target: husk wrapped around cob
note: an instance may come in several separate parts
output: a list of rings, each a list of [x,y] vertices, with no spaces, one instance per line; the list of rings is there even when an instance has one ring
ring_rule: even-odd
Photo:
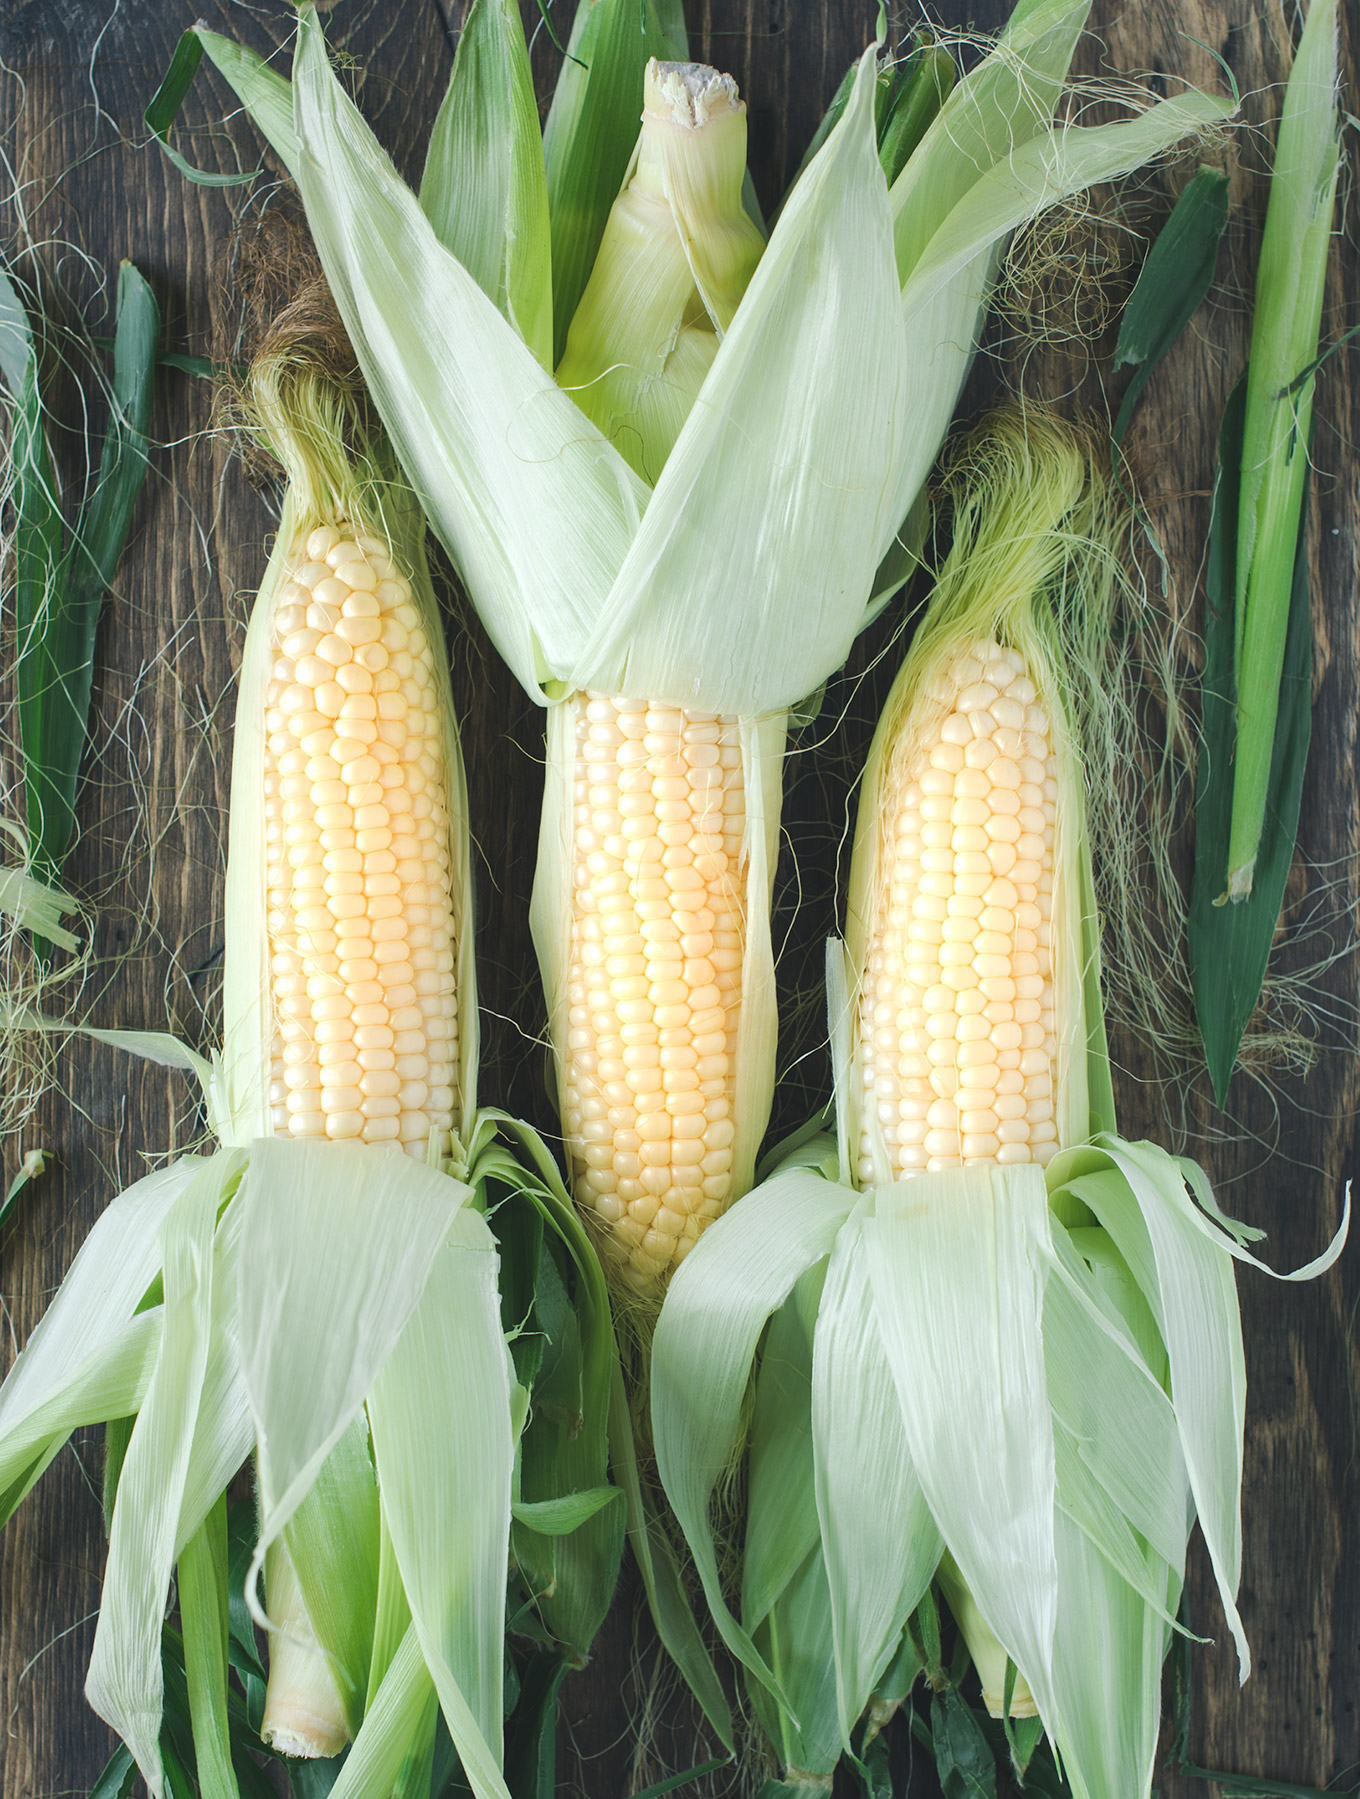
[[[840,117],[790,193],[763,256],[740,207],[740,116],[721,75],[663,60],[652,81],[641,144],[586,286],[562,242],[583,192],[578,173],[601,126],[595,70],[618,67],[631,19],[637,80],[657,37],[616,0],[579,12],[596,50],[588,81],[570,64],[538,160],[529,69],[517,11],[499,0],[471,9],[418,199],[401,183],[330,70],[316,13],[302,9],[291,89],[221,37],[197,34],[296,177],[326,271],[390,438],[494,641],[527,690],[549,707],[547,789],[534,910],[575,1188],[624,1285],[654,1308],[666,1278],[708,1222],[748,1186],[774,1080],[775,1028],[768,917],[785,718],[841,664],[856,633],[904,576],[898,536],[948,423],[981,326],[999,252],[1011,230],[1057,199],[1135,166],[1227,109],[1192,93],[1105,128],[1051,127],[1087,7],[1084,0],[1025,6],[993,52],[948,96],[890,190],[877,152],[877,49],[861,59]],[[704,905],[633,891],[640,880],[666,883],[668,836],[656,830],[657,865],[631,864],[610,768],[596,781],[590,744],[603,754],[641,743],[659,805],[689,805],[691,816],[657,819],[707,836]],[[637,909],[620,947],[593,945],[629,990],[605,994],[584,973],[597,874],[611,902]],[[732,1142],[698,1153],[668,1095],[704,1062],[700,1098],[726,1108],[703,1125]],[[539,322],[561,297],[570,327],[555,385]],[[741,776],[723,784],[723,831],[692,743]],[[647,923],[670,924],[681,954],[649,957]],[[684,175],[700,125],[717,147],[699,179]],[[479,106],[494,124],[478,138],[456,126]],[[704,994],[702,1004],[654,996],[678,982]],[[681,22],[666,8],[671,57],[683,55]],[[658,1053],[637,1082],[627,1052]],[[693,1061],[669,1070],[659,1056],[670,1049]],[[697,803],[655,788],[683,782]]]
[[[623,1524],[603,1482],[612,1340],[600,1269],[540,1145],[508,1120],[476,1109],[477,1031],[466,798],[441,627],[425,559],[423,518],[370,417],[319,285],[278,319],[248,381],[247,417],[288,476],[280,527],[247,634],[236,720],[227,897],[223,1051],[208,1061],[154,1032],[98,1035],[199,1075],[219,1152],[175,1162],[117,1197],[95,1227],[51,1307],[0,1388],[0,1489],[7,1518],[75,1428],[135,1416],[113,1496],[108,1569],[86,1692],[127,1744],[153,1793],[161,1794],[162,1621],[176,1568],[198,1775],[213,1798],[234,1793],[227,1683],[226,1487],[253,1451],[260,1513],[245,1598],[272,1642],[261,1739],[278,1754],[327,1757],[354,1742],[337,1793],[387,1799],[407,1758],[428,1762],[440,1708],[475,1793],[501,1796],[504,1611],[513,1501],[520,1573],[566,1657],[582,1660],[613,1591]],[[541,1254],[575,1290],[579,1413],[521,1431],[542,1351],[533,1306]],[[503,1321],[498,1236],[521,1284]],[[512,1355],[505,1334],[528,1326],[536,1345]]]
[[[826,1777],[863,1716],[876,1726],[919,1667],[906,1622],[937,1576],[978,1666],[990,1710],[1039,1715],[1082,1799],[1149,1793],[1158,1734],[1161,1666],[1179,1600],[1189,1530],[1198,1515],[1245,1678],[1250,1660],[1234,1601],[1239,1573],[1244,1366],[1232,1261],[1253,1259],[1194,1165],[1116,1135],[1101,1004],[1080,711],[1110,631],[1110,561],[1125,529],[1093,453],[1067,428],[1030,410],[989,419],[950,466],[953,542],[928,609],[885,707],[861,790],[846,945],[830,947],[829,981],[839,1140],[806,1143],[707,1236],[670,1287],[654,1339],[652,1413],[659,1472],[702,1574],[715,1619],[752,1678],[757,1704],[793,1783]],[[715,1484],[740,1441],[742,1398],[766,1321],[770,1326],[756,1396],[741,1624],[726,1609],[708,1513]],[[765,1471],[783,1460],[809,1472],[816,1504],[791,1507]],[[1294,1279],[1319,1273],[1339,1251],[1346,1224],[1329,1251]]]

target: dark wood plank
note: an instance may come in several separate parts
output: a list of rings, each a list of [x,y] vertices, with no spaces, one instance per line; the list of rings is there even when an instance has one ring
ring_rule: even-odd
[[[207,1046],[217,1031],[222,867],[233,675],[270,525],[268,509],[209,431],[208,394],[184,376],[158,381],[154,472],[100,642],[95,768],[84,794],[76,884],[100,901],[98,950],[114,962],[88,995],[97,1023],[164,1024]],[[1203,1553],[1192,1556],[1192,1618],[1214,1645],[1196,1650],[1193,1755],[1204,1764],[1323,1784],[1359,1760],[1360,1613],[1352,1407],[1360,1372],[1349,1326],[1359,1294],[1353,1255],[1324,1281],[1297,1289],[1241,1275],[1250,1378],[1243,1611],[1258,1663],[1241,1690]],[[170,56],[181,17],[155,0],[127,0],[115,15],[88,0],[29,0],[0,20],[0,126],[41,268],[84,300],[97,283],[54,246],[75,242],[102,272],[130,253],[155,283],[176,342],[205,351],[233,326],[223,266],[232,221],[249,215],[250,189],[191,189],[141,138],[140,111]],[[86,1789],[111,1745],[80,1696],[102,1566],[98,1432],[66,1451],[0,1540],[0,1792],[11,1799]],[[463,610],[452,634],[477,846],[484,1094],[550,1124],[526,914],[537,828],[539,720]],[[29,1192],[0,1245],[0,1288],[9,1326],[0,1366],[27,1336],[101,1205],[151,1157],[187,1146],[201,1126],[181,1081],[78,1044],[62,1054],[59,1084],[22,1138],[58,1151],[53,1172]],[[1312,1073],[1268,1091],[1239,1075],[1227,1130],[1198,1078],[1182,1096],[1187,1145],[1208,1164],[1229,1207],[1269,1231],[1267,1254],[1282,1269],[1308,1259],[1335,1223],[1341,1178],[1356,1165],[1355,958],[1343,958],[1325,977],[1333,1008]],[[1358,894],[1354,671],[1357,663],[1357,351],[1335,356],[1320,379],[1312,540],[1317,645],[1313,758],[1289,912],[1296,922],[1324,903],[1340,947]],[[1172,602],[1193,624],[1218,414],[1244,358],[1264,193],[1262,144],[1240,133],[1208,153],[1234,170],[1234,215],[1214,297],[1147,393],[1131,447],[1173,574]],[[792,761],[787,819],[799,875],[785,856],[783,914],[793,920],[781,1119],[789,1123],[823,1080],[814,946],[834,919],[836,844],[847,791],[891,670],[883,631],[855,652],[838,740],[800,744]],[[733,70],[751,102],[751,165],[763,201],[776,197],[862,38],[869,14],[846,0],[703,0],[691,9],[695,53]],[[565,1688],[562,1790],[621,1795],[662,1770],[635,1760],[630,1733],[650,1695],[666,1719],[657,1757],[677,1766],[694,1746],[686,1709],[666,1683],[630,1579],[591,1664]],[[1217,80],[1207,43],[1231,64],[1255,125],[1277,106],[1283,30],[1279,8],[1239,9],[1222,0],[1134,0],[1094,10],[1107,65]],[[348,2],[333,8],[330,30],[367,68],[360,99],[405,173],[413,177],[449,60],[443,15],[434,3]],[[1099,408],[1108,336],[1091,356],[1029,346],[996,332],[999,355],[980,362],[967,402],[976,407],[1007,389]],[[185,108],[199,161],[216,168],[255,167],[258,145],[206,71]],[[1140,1045],[1117,1036],[1124,1128],[1164,1135],[1167,1106]],[[209,21],[264,48],[286,43],[287,20],[217,1]],[[1330,276],[1326,335],[1353,324],[1357,252],[1343,237]],[[1144,183],[1133,216],[1156,222],[1183,176],[1174,166]],[[945,21],[994,26],[1000,6],[943,6]],[[556,57],[539,31],[533,63],[546,93]],[[1347,0],[1348,91],[1360,4]],[[1205,1790],[1171,1776],[1162,1789],[1176,1798]],[[12,207],[3,226],[11,254],[22,222]]]

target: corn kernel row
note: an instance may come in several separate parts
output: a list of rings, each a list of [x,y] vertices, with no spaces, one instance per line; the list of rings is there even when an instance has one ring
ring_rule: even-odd
[[[646,1287],[679,1261],[732,1197],[737,1037],[745,940],[744,889],[746,806],[739,730],[736,719],[590,694],[576,698],[571,945],[568,994],[564,1123],[576,1193],[626,1277]]]
[[[446,1154],[454,1121],[458,1028],[448,772],[435,660],[444,647],[428,643],[408,582],[382,540],[342,525],[319,526],[309,534],[274,605],[266,718],[265,789],[270,976],[275,1018],[270,1094],[274,1130],[296,1136],[393,1144],[423,1158],[432,1132]]]
[[[875,1178],[869,1122],[876,1124],[896,1176],[981,1162],[1046,1164],[1056,1150],[1054,992],[1050,934],[1056,777],[1049,719],[1019,651],[990,642],[956,653],[932,686],[930,722],[894,746],[883,784],[880,877],[859,1001],[859,1069],[863,1113],[858,1174],[866,1184]]]

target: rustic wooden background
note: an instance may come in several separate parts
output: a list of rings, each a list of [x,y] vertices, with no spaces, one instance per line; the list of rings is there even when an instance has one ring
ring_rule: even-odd
[[[272,513],[210,428],[210,396],[203,382],[167,369],[157,378],[152,471],[98,647],[95,739],[73,881],[100,902],[97,949],[112,960],[87,993],[94,1022],[173,1028],[205,1046],[215,1039],[233,686],[250,592],[262,569]],[[1202,1550],[1191,1553],[1192,1617],[1213,1643],[1194,1652],[1192,1757],[1203,1765],[1318,1785],[1360,1782],[1360,1531],[1355,1398],[1360,1367],[1351,1334],[1360,1259],[1352,1250],[1324,1281],[1292,1288],[1246,1272],[1240,1282],[1250,1377],[1242,1612],[1257,1655],[1255,1676],[1241,1691]],[[233,225],[258,211],[269,187],[193,188],[147,142],[140,115],[195,8],[175,0],[0,0],[0,245],[61,316],[96,309],[121,257],[131,256],[157,289],[169,347],[207,353],[234,322],[226,253]],[[0,1540],[0,1794],[15,1799],[85,1792],[109,1755],[112,1739],[82,1700],[103,1560],[98,1432],[72,1443]],[[1312,546],[1316,643],[1314,741],[1289,917],[1322,919],[1304,958],[1344,948],[1357,899],[1356,667],[1360,656],[1360,350],[1332,358],[1319,381]],[[485,1094],[548,1123],[526,917],[536,836],[541,722],[456,601],[450,621],[478,856]],[[0,1370],[27,1336],[114,1186],[202,1130],[186,1082],[94,1046],[74,1045],[60,1057],[56,1087],[4,1155],[7,1180],[23,1148],[46,1145],[54,1160],[0,1236]],[[1340,955],[1326,973],[1318,1061],[1308,1076],[1268,1086],[1238,1075],[1227,1120],[1210,1107],[1204,1078],[1181,1080],[1170,1097],[1229,1208],[1269,1231],[1268,1254],[1282,1268],[1310,1258],[1335,1225],[1343,1179],[1358,1171],[1355,957]],[[1264,143],[1244,130],[1210,152],[1234,171],[1232,218],[1212,297],[1147,393],[1131,443],[1149,511],[1168,551],[1177,606],[1193,607],[1206,530],[1216,420],[1243,361],[1264,198]],[[874,26],[871,0],[694,0],[692,53],[733,71],[749,101],[751,166],[764,201],[780,193],[839,78]],[[793,1004],[784,1046],[786,1123],[821,1085],[815,946],[830,927],[845,789],[891,672],[879,634],[832,697],[841,740],[793,756],[782,894]],[[1098,0],[1082,63],[1218,83],[1210,45],[1235,73],[1252,127],[1276,111],[1293,0]],[[338,0],[328,29],[367,69],[361,101],[383,140],[412,175],[449,68],[459,0]],[[560,1790],[620,1799],[636,1785],[628,1728],[655,1671],[657,1653],[628,1586],[590,1667],[566,1686]],[[1112,333],[1082,351],[1040,344],[1000,326],[966,399],[976,409],[1008,386],[1073,407],[1106,405]],[[206,66],[183,113],[198,163],[225,171],[258,165],[259,141]],[[1323,334],[1335,339],[1360,316],[1354,197],[1346,181]],[[265,48],[288,41],[282,1],[195,0],[214,27]],[[1106,221],[1077,271],[1084,304],[1101,269],[1113,299],[1125,296],[1142,242]],[[1138,1047],[1120,1038],[1122,1116],[1129,1135],[1156,1128],[1167,1101]],[[1130,198],[1133,224],[1155,226],[1187,172],[1163,169]],[[80,479],[77,389],[56,379],[63,472]],[[947,0],[937,11],[947,25],[998,26],[1001,0]],[[1345,0],[1348,104],[1356,107],[1360,0]],[[533,55],[546,94],[557,57],[540,29]],[[696,1748],[674,1703],[673,1767]],[[891,25],[901,34],[916,20],[915,0],[896,0]],[[1161,1790],[1177,1799],[1205,1788],[1168,1773]]]

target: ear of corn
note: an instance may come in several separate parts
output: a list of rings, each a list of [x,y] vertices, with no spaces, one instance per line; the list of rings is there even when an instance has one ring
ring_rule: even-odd
[[[253,843],[229,873],[228,945],[239,937],[267,947],[263,989],[235,980],[228,992],[228,1071],[261,1069],[260,1040],[267,1045],[269,1082],[238,1101],[249,1129],[370,1142],[397,1142],[420,1155],[446,1156],[466,1116],[472,1057],[459,1046],[457,973],[470,967],[466,929],[467,871],[452,808],[462,806],[462,781],[445,682],[434,678],[429,587],[418,596],[383,540],[348,521],[315,527],[291,544],[277,590],[253,629],[242,679],[257,683],[241,722],[260,725],[260,747],[233,765],[234,814],[248,819],[251,793],[263,843]]]
[[[1054,525],[1082,504],[1085,466],[1075,446],[1069,455],[1035,452],[1029,463],[1042,488],[1015,483],[1014,512],[983,494],[955,519],[956,539],[968,544],[937,589],[930,620],[887,701],[865,773],[849,899],[847,943],[858,986],[858,1067],[849,1130],[858,1143],[857,1178],[875,1186],[915,1171],[986,1162],[1045,1164],[1059,1146],[1086,1139],[1089,1128],[1082,922],[1083,800],[1053,633],[1031,609],[1032,595],[1063,572],[1069,544]]]
[[[1106,534],[1117,529],[1094,457],[1064,428],[1034,413],[989,421],[952,470],[954,543],[885,714],[861,797],[846,956],[832,958],[832,1046],[838,1081],[839,1159],[800,1150],[704,1237],[671,1283],[653,1343],[652,1417],[659,1468],[725,1638],[766,1690],[787,1755],[786,1719],[798,1716],[764,1590],[740,1625],[722,1601],[709,1512],[716,1481],[741,1440],[740,1401],[764,1322],[829,1258],[817,1305],[806,1426],[811,1438],[841,1742],[848,1747],[935,1563],[994,1709],[1002,1707],[1008,1658],[1018,1669],[1011,1711],[1037,1707],[1076,1794],[1149,1793],[1157,1747],[1161,1661],[1183,1578],[1188,1524],[1197,1508],[1245,1668],[1247,1655],[1233,1599],[1238,1573],[1243,1361],[1231,1260],[1247,1256],[1195,1169],[1111,1134],[1094,942],[1076,682],[1069,657],[1091,658],[1107,628]],[[1003,800],[1041,775],[1055,784],[1027,834]],[[1033,897],[1000,906],[1021,860],[1033,860]],[[956,780],[979,761],[1004,775],[975,794]],[[1001,1135],[1013,1090],[1027,1134]],[[750,1519],[747,1532],[778,1540],[779,1519]],[[853,1454],[876,1417],[878,1454]],[[901,1520],[888,1551],[877,1540],[886,1520]],[[797,1591],[788,1568],[782,1601],[791,1617]],[[937,785],[940,817],[923,808]]]
[[[689,1251],[702,1229],[750,1184],[772,1091],[776,1005],[769,915],[779,811],[784,721],[745,721],[583,695],[550,714],[548,773],[532,919],[558,1053],[561,1110],[576,1194],[626,1283],[645,1292]]]
[[[92,1704],[121,1733],[153,1794],[161,1795],[161,1626],[176,1560],[187,1557],[183,1628],[195,1725],[205,1736],[200,1770],[223,1770],[226,1665],[216,1646],[227,1581],[205,1521],[254,1447],[262,1528],[246,1596],[274,1643],[262,1734],[287,1754],[329,1755],[354,1737],[357,1774],[410,1702],[430,1743],[436,1690],[480,1799],[505,1799],[499,1768],[506,1563],[516,1438],[525,1417],[501,1331],[494,1241],[458,1172],[489,1133],[475,1121],[471,913],[462,776],[417,508],[391,479],[344,392],[296,345],[256,373],[256,401],[290,477],[279,540],[248,634],[234,757],[223,1053],[210,1065],[156,1034],[129,1033],[130,1047],[198,1070],[226,1148],[176,1165],[118,1200],[0,1392],[5,1510],[16,1504],[75,1425],[136,1413],[112,1504],[109,1563],[87,1690]],[[424,1689],[397,1656],[374,1672],[372,1649],[415,1623]],[[469,1381],[470,1403],[448,1406],[453,1372]],[[392,1579],[379,1580],[382,1541],[390,1540]],[[424,1500],[430,1489],[446,1495],[434,1521]]]
[[[446,1158],[475,1110],[476,1021],[464,775],[442,656],[442,635],[426,570],[420,513],[399,487],[353,465],[334,446],[342,421],[329,416],[326,390],[293,376],[282,357],[256,373],[256,403],[271,443],[298,471],[247,639],[241,678],[232,797],[233,833],[228,870],[224,1066],[237,1142],[263,1133],[398,1143],[415,1154]]]

